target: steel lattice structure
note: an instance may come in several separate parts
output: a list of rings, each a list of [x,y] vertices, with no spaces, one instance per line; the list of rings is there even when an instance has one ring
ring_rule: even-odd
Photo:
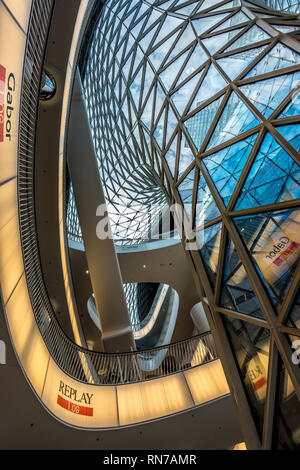
[[[270,8],[271,8],[275,9],[279,11],[284,11],[294,13],[299,13],[300,9],[299,1],[295,0],[261,0],[264,4]]]
[[[235,0],[219,2],[212,0],[109,0],[105,4],[95,31],[88,55],[83,81],[89,117],[101,175],[114,222],[122,234],[145,233],[148,221],[144,215],[152,201],[163,205],[165,200],[181,203],[192,221],[198,251],[189,252],[201,282],[202,295],[208,303],[208,312],[212,315],[220,342],[229,340],[232,357],[237,369],[232,374],[233,390],[241,377],[246,400],[250,405],[257,434],[264,447],[281,447],[298,448],[300,441],[300,373],[298,365],[292,361],[291,341],[300,336],[300,268],[299,263],[300,241],[300,180],[299,170],[300,126],[300,43],[300,22],[295,15],[269,10],[260,3]],[[146,208],[138,219],[133,206],[137,203]],[[293,11],[296,2],[286,2],[284,7]]]

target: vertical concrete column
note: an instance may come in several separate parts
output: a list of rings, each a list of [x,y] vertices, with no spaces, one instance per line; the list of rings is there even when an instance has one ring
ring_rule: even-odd
[[[106,352],[127,351],[136,348],[126,302],[119,265],[112,238],[98,239],[96,232],[96,226],[107,214],[100,216],[96,215],[97,207],[101,204],[105,204],[105,199],[97,165],[88,119],[79,72],[77,70],[70,110],[67,146],[67,157],[82,234],[91,281],[101,328],[103,347]]]

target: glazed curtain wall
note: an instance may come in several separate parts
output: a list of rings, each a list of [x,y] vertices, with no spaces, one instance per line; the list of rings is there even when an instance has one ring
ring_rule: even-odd
[[[206,276],[206,294],[213,312],[222,319],[243,381],[258,433],[265,446],[271,445],[274,410],[270,404],[273,397],[293,404],[293,412],[298,418],[292,423],[286,416],[286,407],[282,405],[279,419],[286,422],[285,435],[279,433],[275,446],[299,448],[300,409],[296,391],[300,397],[300,378],[298,368],[292,361],[291,335],[299,336],[300,315],[299,302],[300,202],[299,155],[300,139],[300,46],[298,41],[300,25],[296,15],[269,10],[258,3],[235,0],[226,2],[173,0],[169,1],[108,0],[97,25],[87,60],[84,78],[85,96],[102,178],[106,185],[108,194],[117,194],[121,167],[133,160],[157,176],[170,201],[181,202],[191,220],[200,256],[196,270]],[[283,394],[277,391],[281,356],[288,386]]]

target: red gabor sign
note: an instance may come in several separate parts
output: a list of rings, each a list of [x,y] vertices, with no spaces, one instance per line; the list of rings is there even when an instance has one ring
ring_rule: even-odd
[[[0,64],[0,143],[4,141],[4,137],[8,142],[12,141],[12,123],[14,112],[14,94],[16,87],[16,82],[15,77],[13,73],[9,73],[6,80],[6,68]],[[5,86],[7,86],[7,92],[5,98]]]
[[[5,88],[6,70],[1,64],[0,66],[0,142],[3,142],[4,138],[4,125],[5,107],[4,101]]]

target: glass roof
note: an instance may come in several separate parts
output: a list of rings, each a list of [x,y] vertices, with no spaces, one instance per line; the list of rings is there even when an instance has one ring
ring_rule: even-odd
[[[284,12],[285,11],[293,13],[299,13],[300,9],[300,2],[296,0],[261,0],[261,3],[263,3],[270,8],[280,11]]]
[[[296,196],[298,186],[293,184],[296,172],[295,166],[285,157],[286,167],[277,170],[277,198],[270,194],[272,178],[268,187],[260,182],[261,166],[270,161],[270,168],[277,168],[277,161],[284,156],[283,143],[276,143],[269,133],[259,149],[255,139],[260,139],[259,130],[266,120],[275,118],[284,111],[282,104],[300,84],[300,55],[280,41],[282,22],[277,30],[272,16],[267,17],[266,10],[246,1],[212,2],[208,0],[155,0],[108,0],[104,5],[89,48],[83,78],[85,97],[101,179],[103,183],[115,240],[125,243],[149,238],[149,220],[172,200],[174,194],[182,202],[196,229],[219,218],[221,213],[214,187],[226,206],[249,158],[253,161],[251,171],[235,208],[247,208],[266,200],[274,202]],[[80,235],[75,204],[71,200],[68,212],[69,232]],[[273,29],[273,34],[251,20],[251,10],[240,9],[244,5],[254,8]],[[288,104],[286,113],[298,114],[296,99]],[[288,180],[290,188],[283,193],[279,183]],[[253,147],[259,152],[254,160]]]

